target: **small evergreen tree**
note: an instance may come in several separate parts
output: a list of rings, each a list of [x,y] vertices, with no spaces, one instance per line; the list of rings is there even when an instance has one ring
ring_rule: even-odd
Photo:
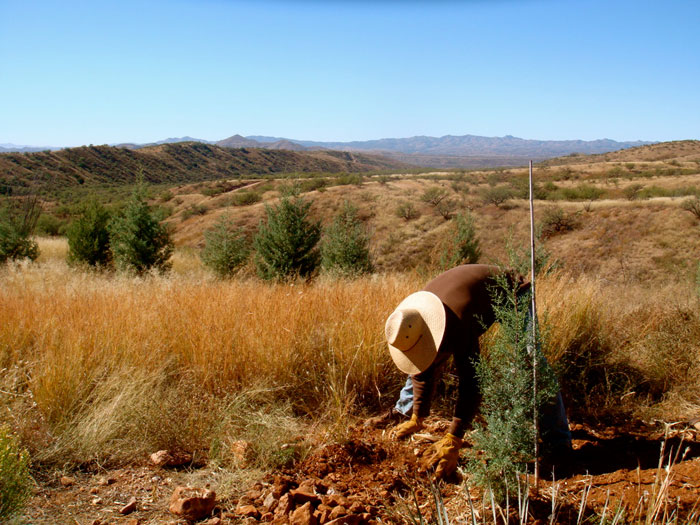
[[[32,239],[41,210],[37,196],[26,196],[15,202],[13,206],[0,209],[0,264],[10,260],[15,260],[27,258],[31,260],[36,260],[39,254],[38,244]]]
[[[250,247],[242,228],[237,228],[231,218],[223,215],[216,223],[213,228],[204,234],[206,244],[200,255],[202,262],[218,276],[224,278],[231,276],[244,264],[250,254]]]
[[[331,225],[326,229],[321,248],[321,266],[325,271],[334,272],[345,275],[358,275],[372,272],[373,268],[370,257],[369,244],[370,237],[364,226],[357,216],[357,208],[346,200],[340,212],[334,219]]]
[[[518,297],[503,275],[492,292],[496,320],[499,324],[497,332],[487,351],[482,353],[475,367],[482,397],[481,412],[485,421],[484,425],[476,425],[474,450],[482,450],[485,457],[473,456],[469,466],[478,485],[491,489],[497,498],[504,498],[508,486],[516,487],[516,473],[523,473],[534,459],[535,438],[534,409],[536,403],[539,415],[543,415],[543,407],[551,405],[555,400],[558,388],[554,373],[547,363],[541,351],[542,338],[539,333],[533,347],[531,334],[529,308],[531,297],[529,293]],[[533,351],[538,352],[537,389],[537,399],[534,399],[533,382]]]
[[[72,222],[66,232],[68,239],[69,250],[68,259],[70,263],[85,264],[89,266],[107,268],[112,264],[112,254],[110,248],[110,243],[108,227],[110,216],[109,212],[96,200],[90,200],[83,208],[79,217]]]
[[[450,236],[450,243],[446,249],[442,252],[440,259],[440,267],[444,270],[463,264],[472,264],[477,263],[481,255],[480,244],[476,234],[473,216],[467,210],[466,212],[457,214],[454,221],[455,225],[452,233]]]
[[[168,271],[171,265],[169,260],[173,250],[173,244],[167,227],[159,223],[153,214],[146,200],[146,187],[140,183],[136,188],[121,213],[110,222],[108,227],[112,253],[117,267],[124,270],[142,274],[153,268],[163,272]]]
[[[320,223],[311,221],[308,216],[311,203],[306,201],[300,197],[284,197],[277,206],[266,206],[267,222],[261,222],[258,233],[253,241],[256,251],[255,260],[259,276],[265,280],[278,279],[284,279],[297,276],[308,277],[315,271],[319,263],[320,255],[316,246],[320,238],[321,229]]]

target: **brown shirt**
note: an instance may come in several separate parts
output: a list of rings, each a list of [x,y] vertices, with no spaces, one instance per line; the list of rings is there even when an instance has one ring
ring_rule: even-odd
[[[479,353],[478,338],[493,324],[495,317],[493,306],[492,291],[497,284],[497,276],[505,273],[509,286],[517,287],[519,292],[527,290],[529,286],[522,277],[512,272],[507,272],[496,266],[474,264],[458,266],[441,274],[429,282],[423,289],[435,294],[444,303],[447,319],[444,337],[435,360],[428,369],[421,373],[413,376],[414,392],[414,404],[413,411],[420,417],[425,417],[429,414],[432,395],[440,374],[450,355],[452,354],[459,381],[458,399],[450,432],[459,437],[463,435],[465,425],[469,424],[477,410],[480,399],[479,390],[474,368],[474,361]]]

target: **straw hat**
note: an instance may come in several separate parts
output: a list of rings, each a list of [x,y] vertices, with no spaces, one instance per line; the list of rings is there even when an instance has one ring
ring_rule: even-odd
[[[446,323],[446,315],[443,303],[435,294],[425,291],[420,291],[410,295],[404,299],[386,321],[385,333],[391,356],[397,367],[404,373],[413,375],[426,370],[432,363],[436,356],[444,335]]]

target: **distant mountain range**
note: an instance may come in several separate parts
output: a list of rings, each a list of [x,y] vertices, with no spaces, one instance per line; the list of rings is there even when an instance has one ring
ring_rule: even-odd
[[[327,142],[264,136],[243,136],[237,134],[222,140],[210,141],[191,137],[171,138],[149,144],[122,143],[113,146],[135,150],[156,145],[186,142],[200,142],[227,148],[258,148],[295,151],[314,150],[356,151],[380,153],[404,162],[423,166],[446,167],[469,167],[521,165],[529,159],[537,161],[573,153],[586,154],[599,154],[653,143],[646,141],[632,141],[620,142],[609,139],[602,139],[590,141],[576,140],[530,140],[507,135],[503,137],[488,137],[472,135],[432,137],[428,136],[418,136],[406,138],[388,138],[375,140],[344,142]],[[18,151],[24,152],[61,149],[57,148],[36,148],[29,146],[15,146],[11,144],[0,144],[0,152]]]

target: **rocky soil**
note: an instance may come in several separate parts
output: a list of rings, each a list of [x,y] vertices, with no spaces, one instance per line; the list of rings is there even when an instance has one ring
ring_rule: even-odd
[[[431,442],[431,436],[438,436],[446,430],[444,421],[432,420],[423,436],[402,444],[391,441],[383,429],[354,427],[343,442],[318,446],[292,469],[262,476],[236,497],[217,498],[214,466],[177,465],[181,461],[163,462],[164,454],[123,469],[94,472],[80,472],[48,479],[40,483],[24,517],[24,522],[36,524],[187,524],[189,518],[208,525],[263,522],[302,525],[374,523],[408,523],[420,513],[430,524],[435,517],[436,505],[429,474],[419,472],[420,457]],[[556,523],[575,523],[584,497],[586,514],[606,512],[609,517],[621,506],[625,508],[627,519],[646,513],[656,500],[659,504],[658,519],[677,510],[682,520],[700,509],[700,432],[692,426],[681,424],[670,426],[638,423],[622,428],[610,427],[596,428],[579,424],[572,425],[575,452],[571,463],[556,473],[556,481],[541,481],[537,493],[531,485],[528,504],[529,522],[548,522],[552,509],[552,493],[556,494]],[[471,523],[471,512],[492,522],[492,511],[479,490],[456,478],[439,485],[440,499],[452,523]],[[189,503],[175,500],[188,494],[214,498],[209,508],[205,500],[201,516],[182,514]],[[178,486],[191,482],[195,469],[210,486],[176,490]],[[516,522],[517,498],[514,494],[509,508],[511,521]],[[663,446],[666,461],[659,469],[659,458]],[[675,458],[672,468],[666,468],[669,457]]]

